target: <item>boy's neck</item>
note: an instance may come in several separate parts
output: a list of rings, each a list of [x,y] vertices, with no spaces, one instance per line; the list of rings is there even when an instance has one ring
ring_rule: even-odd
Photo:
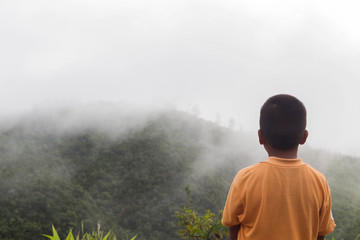
[[[280,150],[273,148],[270,146],[266,146],[265,148],[267,152],[269,157],[275,157],[289,159],[296,159],[297,157],[298,147],[295,148],[290,150]]]

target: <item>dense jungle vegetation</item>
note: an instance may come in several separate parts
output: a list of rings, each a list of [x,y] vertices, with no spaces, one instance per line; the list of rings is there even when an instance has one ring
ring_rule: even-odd
[[[133,116],[121,116],[121,113],[108,113],[111,122],[101,117],[89,114],[85,114],[86,120],[75,122],[82,118],[68,110],[63,110],[54,115],[42,113],[35,116],[30,114],[2,127],[0,135],[0,240],[14,240],[23,239],[32,240],[47,239],[40,234],[49,234],[54,224],[62,240],[71,227],[74,232],[79,230],[82,220],[86,229],[95,229],[98,221],[106,232],[117,221],[116,235],[128,240],[137,235],[136,240],[180,239],[179,229],[175,213],[183,208],[188,201],[184,188],[188,185],[192,193],[193,208],[201,213],[208,209],[216,213],[223,208],[230,183],[238,170],[253,163],[264,160],[265,154],[257,142],[255,136],[225,128],[187,113],[171,110],[148,114],[139,121]],[[332,235],[336,238],[354,239],[360,231],[360,159],[339,155],[304,147],[300,155],[303,159],[325,174],[331,187],[333,200],[333,213],[337,227]]]

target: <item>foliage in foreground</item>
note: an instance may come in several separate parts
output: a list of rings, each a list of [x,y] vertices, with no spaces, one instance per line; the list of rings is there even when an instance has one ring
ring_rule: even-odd
[[[217,216],[209,210],[205,210],[205,215],[200,215],[195,212],[192,207],[191,192],[188,186],[186,186],[185,190],[187,194],[188,202],[189,206],[185,206],[181,211],[176,211],[176,216],[178,220],[179,233],[183,238],[188,240],[192,239],[205,240],[223,239],[227,239],[228,235],[228,229],[222,225],[221,221],[222,217],[222,211],[219,211]]]
[[[73,233],[72,235],[72,230],[70,229],[69,233],[65,239],[66,240],[115,240],[117,239],[113,232],[111,230],[105,235],[104,236],[104,232],[100,230],[100,224],[98,224],[98,226],[97,231],[93,230],[91,234],[89,233],[85,233],[80,235],[80,233],[79,231],[75,239]],[[60,238],[54,226],[52,226],[53,235],[52,236],[43,234],[43,236],[47,237],[51,240],[60,240]],[[130,240],[133,240],[137,237],[135,236]]]
[[[228,229],[221,225],[222,211],[219,211],[219,214],[217,216],[209,210],[206,210],[204,215],[200,216],[190,207],[184,207],[183,211],[177,211],[176,216],[178,219],[179,229],[180,227],[179,234],[185,239],[198,239],[200,240],[227,239],[228,234],[227,230]]]

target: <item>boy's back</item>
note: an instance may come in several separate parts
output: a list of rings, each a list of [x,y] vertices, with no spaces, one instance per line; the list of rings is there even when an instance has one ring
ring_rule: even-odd
[[[261,108],[260,115],[259,143],[263,145],[268,154],[269,158],[265,161],[241,170],[236,176],[230,188],[223,214],[222,224],[229,227],[231,239],[251,239],[255,240],[272,239],[310,240],[323,239],[325,235],[331,233],[336,226],[331,213],[331,199],[329,187],[323,175],[297,157],[298,146],[305,143],[308,135],[306,128],[306,108],[296,97],[282,94],[269,98]]]
[[[231,187],[224,211],[223,220],[224,225],[230,227],[241,223],[241,227],[238,235],[238,239],[272,239],[276,240],[285,239],[297,240],[312,239],[317,239],[317,235],[326,235],[331,233],[335,225],[330,215],[331,200],[328,186],[325,177],[319,172],[307,164],[303,163],[302,159],[286,159],[273,157],[269,157],[266,161],[251,166],[240,171],[235,178]]]

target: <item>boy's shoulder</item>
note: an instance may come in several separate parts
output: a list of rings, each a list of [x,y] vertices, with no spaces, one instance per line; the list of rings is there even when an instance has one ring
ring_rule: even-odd
[[[259,163],[255,163],[246,167],[245,167],[238,171],[237,175],[245,175],[251,173],[255,171],[261,166],[263,162],[257,162]]]
[[[308,168],[309,168],[311,172],[319,178],[326,182],[327,181],[325,175],[321,172],[312,166],[308,164],[306,164]]]
[[[309,164],[306,165],[315,173],[319,175],[323,176],[325,175],[314,167]]]
[[[258,163],[253,164],[244,168],[243,168],[239,171],[238,172],[235,177],[234,180],[236,182],[240,181],[245,180],[254,176],[254,174],[255,176],[261,167],[262,169],[262,162],[258,162]]]
[[[269,165],[267,161],[263,161],[248,166],[240,170],[236,175],[234,179],[237,182],[259,177],[263,178],[263,173],[270,167],[277,167],[271,164],[270,163]],[[327,181],[323,173],[316,169],[312,166],[306,163],[302,163],[304,164],[297,166],[300,168],[305,169],[311,174],[315,176],[323,181]]]

